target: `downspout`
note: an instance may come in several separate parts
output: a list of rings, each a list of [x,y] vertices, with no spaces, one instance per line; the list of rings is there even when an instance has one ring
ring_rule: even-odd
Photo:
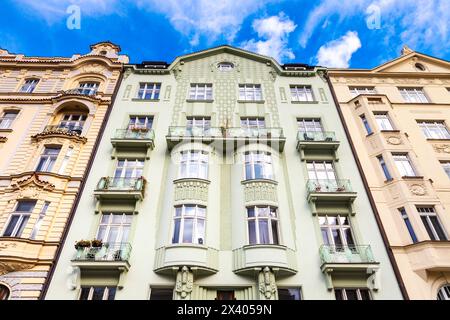
[[[100,129],[94,145],[93,150],[90,157],[84,174],[82,180],[79,191],[77,195],[69,215],[69,218],[64,228],[63,233],[51,266],[49,272],[49,274],[44,284],[44,286],[39,297],[39,300],[45,300],[46,295],[56,267],[57,261],[58,261],[65,243],[67,237],[76,211],[85,187],[87,179],[92,168],[93,163],[95,158],[109,118],[113,108],[120,87],[122,83],[124,70],[124,66],[122,64],[122,69],[112,96],[110,104],[106,112]]]
[[[405,300],[410,300],[407,291],[391,248],[389,244],[388,238],[384,228],[381,221],[380,215],[378,211],[373,197],[371,192],[366,178],[363,171],[361,163],[357,155],[356,150],[349,131],[344,118],[341,107],[339,103],[333,87],[331,83],[330,78],[327,72],[323,75],[325,76],[333,98],[334,104],[335,104],[348,141],[351,148],[352,154],[354,158],[358,168],[359,173],[362,179],[364,187],[370,203],[372,209],[381,235],[385,246],[386,247],[388,256],[392,266],[400,288],[402,295]]]

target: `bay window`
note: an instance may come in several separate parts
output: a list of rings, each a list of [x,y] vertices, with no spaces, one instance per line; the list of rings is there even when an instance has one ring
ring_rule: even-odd
[[[176,206],[175,211],[173,232],[172,243],[175,244],[180,243],[203,244],[205,243],[205,232],[206,212],[206,208],[207,207],[193,204],[186,204],[184,205]]]
[[[247,208],[247,216],[248,228],[249,244],[279,244],[279,222],[278,215],[276,207],[268,206],[252,206]]]

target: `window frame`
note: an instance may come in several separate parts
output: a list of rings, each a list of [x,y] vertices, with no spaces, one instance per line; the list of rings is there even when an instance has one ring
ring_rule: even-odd
[[[62,147],[60,146],[44,146],[44,149],[39,157],[39,160],[36,166],[34,171],[39,172],[53,172],[54,167],[56,163],[61,152]],[[47,150],[57,150],[55,149],[59,150],[57,154],[46,153]],[[46,161],[42,163],[42,168],[39,168],[41,163],[41,162],[45,157]]]
[[[377,93],[376,87],[374,86],[349,86],[348,88],[353,98],[359,95],[376,95]]]
[[[450,300],[450,284],[449,283],[442,285],[439,289],[437,295],[437,300],[443,300],[447,301]]]
[[[401,217],[404,222],[413,243],[415,243],[419,242],[416,234],[412,225],[411,221],[405,208],[403,207],[402,207],[398,209],[398,210],[401,216]]]
[[[306,161],[306,166],[308,178],[309,180],[318,181],[339,181],[338,176],[336,170],[334,161],[328,160],[318,160],[320,161],[313,160],[310,160]],[[324,172],[326,176],[326,179],[319,179],[318,177],[318,173],[321,173]],[[323,165],[323,170],[318,170],[317,165],[320,165],[318,164]],[[315,178],[311,178],[311,173],[314,173]],[[331,165],[331,171],[327,166],[327,165]],[[311,166],[312,164],[313,170],[310,170]],[[330,173],[332,172],[332,174],[333,172],[332,179]]]
[[[220,71],[227,72],[233,70],[235,67],[234,63],[230,62],[222,61],[224,62],[219,62],[217,65],[217,69]]]
[[[282,241],[281,242],[280,222],[279,211],[278,207],[270,205],[255,205],[253,206],[246,206],[246,213],[247,235],[247,241],[248,245],[280,245]],[[260,225],[261,221],[266,221],[267,228],[268,242],[262,242],[262,235],[260,229]],[[250,222],[252,221],[254,226],[255,241],[253,244],[251,241]],[[268,210],[269,214],[265,216],[258,213],[263,210]],[[249,209],[252,209],[254,214],[252,218],[249,214]],[[275,242],[274,235],[274,229],[277,237]],[[275,230],[274,228],[274,220],[275,222]],[[274,215],[271,214],[274,212]]]
[[[311,85],[290,85],[291,101],[292,102],[316,102],[315,96]],[[305,99],[301,99],[301,96],[304,96]]]
[[[0,122],[0,130],[9,130],[12,128],[12,124],[14,123],[18,116],[20,112],[19,110],[13,110],[7,109],[2,111],[2,116]],[[7,114],[13,114],[16,116],[12,117],[8,117]],[[6,125],[3,124],[6,123]]]
[[[397,172],[399,173],[400,177],[418,177],[418,174],[416,169],[408,153],[396,152],[392,152],[394,153],[391,153],[393,160],[396,166]],[[409,167],[410,168],[406,168],[405,164],[408,163]],[[404,156],[403,160],[399,158]],[[410,170],[412,171],[408,173],[409,169]],[[408,174],[412,172],[414,174]]]
[[[328,214],[326,215],[319,215],[318,219],[322,240],[324,245],[333,247],[337,251],[347,248],[351,249],[356,249],[357,243],[349,215],[343,215],[339,214],[335,215]],[[342,243],[336,245],[334,236],[332,231],[337,231]],[[329,223],[329,219],[335,218],[337,223],[333,224]],[[343,217],[348,223],[343,225],[342,221]],[[324,230],[327,236],[328,241],[325,241],[324,236]],[[351,238],[348,237],[346,230],[349,230]],[[325,225],[321,223],[321,220],[325,221]],[[352,243],[349,242],[349,239],[351,239]]]
[[[239,101],[252,102],[258,102],[263,101],[263,93],[262,86],[261,84],[251,83],[246,83],[242,84],[238,84]]]
[[[129,242],[130,234],[133,221],[133,214],[125,212],[124,213],[112,212],[108,212],[106,213],[102,213],[98,225],[95,239],[102,240],[102,243],[117,244],[124,244]],[[122,241],[117,241],[111,242],[106,240],[111,236],[111,229],[117,228],[117,233],[115,238]],[[114,222],[114,216],[121,216],[120,222]],[[103,235],[101,238],[101,227],[104,227]],[[107,221],[103,222],[103,218],[107,216]]]
[[[393,179],[393,178],[390,172],[386,162],[384,159],[383,155],[379,155],[376,157],[378,160],[379,164],[386,179],[386,181],[392,181]]]
[[[322,123],[321,118],[297,118],[297,125],[298,131],[306,133],[313,132],[319,132],[323,133],[324,129]],[[312,123],[313,125],[308,128],[307,123]],[[313,130],[311,131],[306,129],[310,129],[313,128]]]
[[[438,214],[436,211],[434,206],[428,206],[422,205],[420,206],[416,206],[416,210],[419,215],[424,226],[430,239],[436,241],[448,241],[448,234],[444,227]],[[430,217],[435,217],[437,223],[443,234],[444,238],[441,239]],[[426,225],[424,219],[425,219],[427,224]],[[430,233],[431,230],[431,235]]]
[[[430,103],[430,99],[428,97],[425,93],[423,87],[398,87],[398,89],[405,103],[413,103],[411,104],[418,103]]]
[[[373,131],[367,118],[365,115],[366,114],[362,114],[359,116],[367,133],[367,135],[369,135],[373,134]]]
[[[188,96],[188,100],[197,101],[212,101],[213,99],[213,84],[211,83],[191,83],[189,89]],[[203,96],[203,98],[200,97]]]
[[[89,289],[89,292],[86,301],[96,301],[92,299],[93,297],[94,292],[95,288],[103,288],[103,295],[101,300],[98,301],[110,301],[109,297],[109,293],[110,289],[114,288],[114,294],[111,300],[115,300],[115,296],[117,292],[117,288],[113,286],[97,286],[91,285],[93,286],[83,286],[81,287],[78,300],[81,300],[81,298],[83,294],[83,289]]]
[[[23,82],[19,90],[19,93],[33,93],[40,82],[40,79],[38,78],[26,78]]]
[[[446,140],[450,139],[450,132],[446,124],[445,120],[417,120],[417,123],[423,134],[426,138],[427,139]],[[438,137],[433,137],[434,133],[438,133]]]
[[[271,152],[255,150],[253,151],[247,151],[243,153],[244,161],[244,181],[253,180],[263,179],[268,180],[275,180],[274,165]],[[261,167],[261,171],[262,175],[258,177],[256,175],[256,168],[258,165]],[[247,169],[249,165],[250,178],[247,175],[248,171]]]
[[[170,243],[173,245],[181,245],[185,244],[196,245],[206,245],[207,221],[207,207],[203,205],[188,203],[183,204],[174,206],[174,210],[172,232],[172,238]],[[185,223],[188,218],[192,220],[191,238],[191,242],[185,242]],[[194,208],[194,215],[186,215],[186,207]],[[199,221],[203,221],[203,235],[199,233]],[[177,226],[176,220],[179,220],[179,225],[177,238],[175,233],[177,230],[176,224]],[[177,209],[181,207],[180,215],[177,215]],[[204,215],[198,214],[203,210]],[[199,239],[202,239],[202,243],[200,243]],[[202,210],[199,210],[200,207]]]
[[[192,149],[194,150],[184,150],[180,152],[180,160],[178,172],[178,179],[201,179],[208,180],[209,172],[209,152],[202,150]],[[195,166],[196,170],[196,174],[192,174],[191,168]],[[206,171],[203,177],[203,172],[202,168]],[[195,157],[194,154],[198,154]],[[183,156],[186,155],[186,158]]]
[[[139,100],[159,100],[160,95],[162,87],[162,83],[158,82],[140,82],[139,85],[138,89],[137,98]],[[149,93],[150,91],[150,97],[146,99],[148,91]]]
[[[80,94],[87,95],[95,95],[97,92],[100,86],[100,82],[92,81],[80,81],[78,84],[78,89]]]
[[[355,290],[356,295],[357,297],[357,301],[362,301],[366,299],[362,299],[361,290],[363,290],[367,292],[369,297],[369,300],[373,300],[373,298],[370,289],[366,288],[350,288],[346,287],[340,288],[340,287],[334,289],[335,295],[336,300],[347,300],[348,302],[347,291],[348,290]],[[336,290],[340,290],[341,292],[342,299],[337,299],[337,294]]]
[[[21,238],[24,230],[25,229],[36,206],[38,200],[17,200],[14,210],[9,216],[7,222],[4,227],[2,234],[3,237],[10,237]],[[22,202],[25,203],[25,202],[32,203],[32,208],[28,211],[18,211],[19,206]],[[10,227],[13,217],[19,217],[9,235],[6,235],[6,233]]]
[[[154,120],[154,116],[152,115],[130,115],[129,118],[128,125],[127,123],[128,129],[138,128],[141,129],[145,129],[149,130],[152,129]],[[140,121],[142,119],[144,119],[144,121],[143,126]],[[135,124],[138,123],[138,125]]]
[[[441,166],[446,174],[447,174],[448,178],[450,178],[450,161],[440,161]]]
[[[136,179],[142,177],[144,172],[145,164],[145,159],[142,159],[138,157],[139,158],[117,158],[116,166],[115,166],[113,179],[117,179],[119,178],[128,179]],[[130,170],[131,168],[132,172],[131,176],[127,177],[126,174],[128,170]],[[117,175],[118,170],[120,170],[120,175]],[[121,165],[121,162],[123,162],[123,165]]]
[[[378,127],[380,131],[394,131],[396,130],[394,125],[389,115],[389,112],[374,112],[374,117]],[[388,124],[387,128],[382,128],[386,126],[386,124]],[[382,117],[384,118],[379,118]]]

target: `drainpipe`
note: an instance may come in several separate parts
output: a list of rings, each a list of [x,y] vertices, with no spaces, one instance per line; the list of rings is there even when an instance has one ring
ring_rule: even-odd
[[[327,72],[323,75],[325,76],[333,98],[334,103],[336,107],[341,121],[343,125],[346,136],[351,148],[352,154],[355,160],[367,195],[372,209],[381,235],[385,246],[386,247],[388,256],[392,266],[400,288],[402,295],[405,300],[410,300],[404,283],[402,278],[397,264],[388,240],[386,233],[381,221],[380,215],[378,211],[373,197],[371,192],[366,178],[363,171],[361,163],[357,155],[355,146],[354,145],[343,115],[342,110]]]

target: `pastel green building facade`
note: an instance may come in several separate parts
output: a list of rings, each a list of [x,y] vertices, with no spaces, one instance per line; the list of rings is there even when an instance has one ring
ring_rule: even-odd
[[[153,62],[125,66],[123,79],[72,222],[48,287],[45,299],[155,299],[160,298],[187,299],[251,299],[272,300],[288,298],[321,299],[351,298],[352,293],[361,299],[402,299],[402,295],[384,243],[326,79],[326,69],[297,64],[279,65],[274,59],[227,46],[223,46],[179,57],[169,65]],[[74,243],[84,239],[104,240],[97,248],[95,244]]]

